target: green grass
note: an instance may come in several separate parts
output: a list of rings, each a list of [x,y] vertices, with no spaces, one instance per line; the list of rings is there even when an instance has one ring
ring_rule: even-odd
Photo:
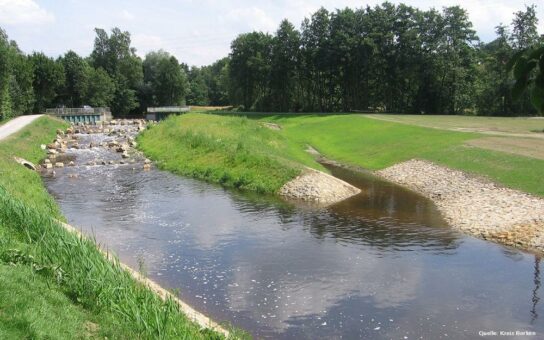
[[[38,173],[26,170],[13,160],[14,155],[20,157],[37,164],[45,155],[45,151],[41,150],[40,145],[49,143],[56,137],[56,128],[63,128],[67,126],[65,122],[47,117],[41,117],[21,131],[8,137],[0,142],[0,186],[4,187],[11,193],[24,202],[30,203],[47,208],[51,215],[58,218],[62,218],[60,211],[57,205],[44,187],[41,178]]]
[[[389,114],[370,114],[365,116],[369,117],[418,126],[445,129],[470,129],[476,131],[503,132],[508,133],[516,133],[531,134],[544,129],[544,119],[521,117],[495,117],[473,116],[447,115],[411,115]]]
[[[383,121],[364,117],[360,115],[333,115],[331,116],[271,116],[257,119],[273,122],[282,126],[281,134],[300,145],[309,144],[317,149],[327,157],[341,162],[374,170],[381,169],[414,158],[425,159],[454,168],[485,176],[492,180],[509,187],[544,196],[544,183],[543,178],[544,160],[531,158],[466,146],[465,142],[470,139],[481,138],[481,134],[449,131]]]
[[[488,150],[467,145],[466,141],[486,137],[480,133],[460,132],[420,126],[441,124],[445,127],[457,122],[466,127],[482,128],[485,122],[490,122],[490,128],[508,131],[527,132],[538,120],[514,118],[482,117],[444,117],[444,122],[436,116],[417,116],[417,125],[410,125],[409,118],[403,124],[370,118],[356,114],[324,115],[246,114],[222,112],[218,114],[201,114],[193,113],[169,119],[145,132],[140,139],[142,150],[167,170],[180,174],[196,177],[230,186],[246,188],[263,192],[273,192],[295,175],[302,165],[324,170],[304,151],[309,144],[327,157],[339,162],[372,170],[379,170],[415,158],[424,159],[454,168],[485,176],[500,184],[544,197],[544,182],[542,178],[544,160],[498,151]],[[277,124],[282,128],[278,131],[263,127],[266,122]]]
[[[264,193],[274,193],[284,184],[298,175],[304,165],[320,168],[318,164],[295,142],[258,122],[242,117],[230,117],[193,113],[171,117],[141,134],[138,140],[141,149],[163,169],[177,173],[232,187]]]
[[[221,339],[217,333],[202,329],[186,318],[174,301],[162,301],[159,297],[137,282],[116,263],[109,262],[97,249],[93,241],[79,237],[66,231],[55,219],[61,217],[58,207],[43,187],[39,175],[12,161],[13,154],[35,162],[45,155],[38,145],[52,140],[58,127],[62,127],[64,123],[48,118],[41,118],[22,131],[0,143],[0,164],[2,172],[0,179],[0,338],[28,338],[51,339],[79,338],[148,339]]]

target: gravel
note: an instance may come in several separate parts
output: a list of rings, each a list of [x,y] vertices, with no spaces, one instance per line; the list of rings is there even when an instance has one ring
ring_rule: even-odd
[[[301,175],[290,181],[281,187],[279,191],[280,195],[292,198],[311,202],[326,206],[333,204],[348,198],[361,192],[361,190],[355,187],[350,184],[332,176],[317,170],[306,168]]]
[[[427,161],[417,160],[410,160],[376,172],[377,175],[396,183],[407,187],[431,199],[436,205],[450,225],[455,228],[478,237],[525,249],[544,251],[544,199],[519,191],[502,187],[482,177],[473,176],[460,171],[437,165]]]

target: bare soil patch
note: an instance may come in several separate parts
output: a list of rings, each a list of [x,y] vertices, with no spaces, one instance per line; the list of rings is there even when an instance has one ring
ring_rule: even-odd
[[[544,139],[526,138],[493,137],[486,137],[468,141],[467,144],[473,146],[485,149],[510,153],[523,156],[540,159],[544,159]]]

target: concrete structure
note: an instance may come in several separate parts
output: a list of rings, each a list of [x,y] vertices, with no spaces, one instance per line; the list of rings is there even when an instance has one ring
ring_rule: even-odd
[[[86,107],[82,108],[61,108],[47,109],[46,114],[58,117],[63,119],[72,123],[97,123],[103,121],[108,121],[112,119],[111,109],[107,107],[97,108]]]
[[[164,119],[168,116],[172,114],[176,114],[176,115],[188,112],[190,109],[190,107],[184,106],[172,106],[168,107],[147,107],[146,121],[147,120],[159,121]]]

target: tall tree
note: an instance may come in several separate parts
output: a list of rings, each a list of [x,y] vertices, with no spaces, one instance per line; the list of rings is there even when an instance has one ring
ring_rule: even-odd
[[[96,35],[94,47],[90,57],[92,64],[95,68],[103,68],[113,80],[115,84],[115,91],[111,106],[114,115],[126,116],[133,110],[139,106],[137,95],[137,91],[141,89],[143,85],[143,72],[142,61],[136,54],[136,50],[131,45],[130,33],[121,31],[119,28],[113,28],[109,36],[105,30],[97,28],[95,29]]]
[[[231,44],[230,64],[229,68],[233,102],[242,104],[244,110],[261,110],[266,109],[266,101],[269,87],[268,83],[270,68],[271,42],[272,38],[270,35],[259,32],[253,32],[238,36]]]
[[[160,51],[148,53],[143,63],[145,88],[147,92],[147,97],[146,101],[149,105],[158,106],[179,105],[183,103],[188,90],[187,77],[184,71],[175,57],[164,51]]]
[[[536,15],[536,8],[535,4],[530,6],[526,6],[525,11],[519,11],[514,13],[514,18],[512,22],[512,43],[515,49],[520,50],[533,46],[537,41],[539,37],[537,27],[538,23],[538,19]]]
[[[61,95],[63,103],[67,106],[72,107],[79,107],[84,104],[85,97],[88,90],[91,73],[91,68],[87,61],[72,51],[68,51],[60,60],[64,68],[65,76],[65,85]]]
[[[297,73],[299,69],[300,53],[300,44],[301,46],[300,34],[289,21],[283,20],[280,25],[272,42],[270,83],[271,93],[271,106],[274,110],[285,111],[293,110],[297,111],[300,107],[301,103],[299,102],[297,85],[298,81],[297,77]]]
[[[56,105],[58,96],[61,92],[63,88],[65,80],[64,70],[62,64],[41,53],[34,52],[33,54],[29,56],[29,60],[33,68],[33,87],[35,96],[34,113],[44,113],[46,108],[53,107]]]

